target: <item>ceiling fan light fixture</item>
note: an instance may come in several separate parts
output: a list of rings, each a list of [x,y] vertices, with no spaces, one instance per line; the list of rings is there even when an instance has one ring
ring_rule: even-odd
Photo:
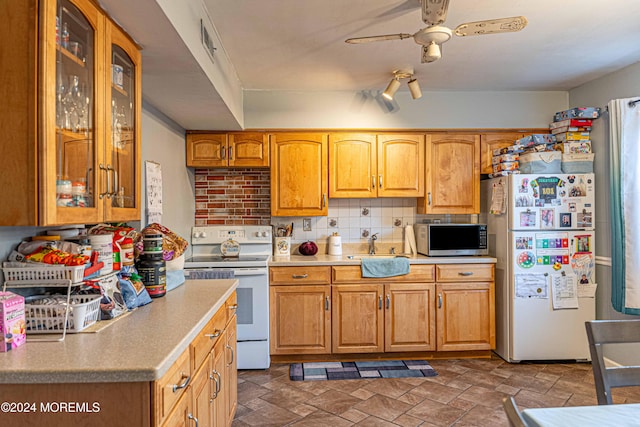
[[[413,99],[418,99],[422,97],[422,93],[418,82],[416,79],[411,79],[408,83],[408,85],[411,95]]]
[[[393,100],[393,98],[395,94],[399,88],[401,84],[398,78],[394,76],[394,78],[392,79],[383,93],[382,96],[389,100]]]
[[[437,43],[433,42],[431,42],[426,48],[424,52],[424,56],[423,58],[425,62],[433,62],[441,58],[441,51],[440,47]]]

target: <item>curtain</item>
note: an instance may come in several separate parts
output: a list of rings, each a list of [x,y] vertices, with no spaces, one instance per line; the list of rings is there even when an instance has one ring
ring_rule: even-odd
[[[612,266],[612,302],[614,309],[625,314],[640,315],[640,189],[638,185],[640,181],[640,103],[634,103],[635,98],[613,100],[608,103],[609,119],[610,183]]]

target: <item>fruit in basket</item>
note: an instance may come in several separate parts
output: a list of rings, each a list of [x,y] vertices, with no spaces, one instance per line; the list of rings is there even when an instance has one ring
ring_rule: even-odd
[[[299,251],[302,255],[311,256],[315,255],[317,253],[318,249],[317,245],[313,242],[312,241],[308,241],[303,243],[299,246]]]

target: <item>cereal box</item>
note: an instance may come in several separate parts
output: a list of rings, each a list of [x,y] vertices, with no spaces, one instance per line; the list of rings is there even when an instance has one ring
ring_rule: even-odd
[[[521,145],[524,147],[530,147],[534,145],[541,144],[546,144],[555,143],[556,139],[554,135],[550,134],[533,134],[524,137],[518,140],[516,144]]]
[[[600,109],[596,107],[579,107],[555,113],[553,121],[556,122],[564,120],[576,118],[587,119],[597,119],[600,114]]]
[[[25,307],[24,302],[24,297],[10,292],[0,292],[0,330],[3,336],[3,340],[0,344],[0,352],[6,352],[16,348],[25,343],[26,339]]]

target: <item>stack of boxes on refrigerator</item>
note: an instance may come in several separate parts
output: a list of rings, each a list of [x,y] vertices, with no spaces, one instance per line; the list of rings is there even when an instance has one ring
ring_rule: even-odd
[[[559,112],[554,115],[554,121],[549,125],[550,134],[536,134],[528,135],[515,141],[513,145],[497,149],[492,152],[492,173],[488,176],[492,178],[514,174],[563,173],[593,173],[593,155],[591,147],[590,133],[592,121],[599,117],[599,109],[592,107],[579,107]]]
[[[590,133],[593,120],[598,118],[600,112],[598,108],[590,107],[585,107],[581,108],[575,108],[554,114],[554,121],[549,125],[551,134],[554,134],[558,143],[556,149],[562,152],[562,173],[592,173],[594,156],[590,137]]]

